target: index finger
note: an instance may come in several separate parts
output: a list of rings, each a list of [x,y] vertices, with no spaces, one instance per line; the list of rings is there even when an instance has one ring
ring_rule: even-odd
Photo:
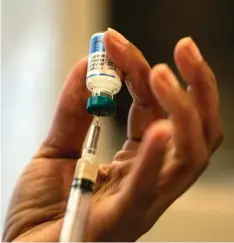
[[[151,92],[148,80],[149,75],[150,71],[150,66],[140,51],[131,43],[123,36],[118,32],[110,28],[109,28],[105,34],[104,41],[106,50],[109,57],[124,74],[124,78],[130,92],[135,102],[141,105],[150,105],[154,101],[153,96]]]

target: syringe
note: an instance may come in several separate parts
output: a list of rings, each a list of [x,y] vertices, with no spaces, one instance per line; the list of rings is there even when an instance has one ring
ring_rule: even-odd
[[[98,166],[96,153],[97,151],[98,141],[100,133],[100,125],[97,117],[92,125],[91,125],[86,144],[83,150],[82,157],[78,160],[71,189],[63,224],[60,236],[60,242],[79,242],[83,241],[85,227],[92,199],[93,191],[94,184],[95,184],[98,171]]]

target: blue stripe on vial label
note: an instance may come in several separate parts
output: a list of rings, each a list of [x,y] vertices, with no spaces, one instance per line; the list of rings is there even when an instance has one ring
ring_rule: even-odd
[[[105,52],[104,44],[103,40],[104,34],[98,34],[100,35],[96,35],[91,38],[90,43],[90,47],[89,54],[92,54],[96,52]]]
[[[115,78],[115,76],[110,74],[100,73],[96,74],[92,74],[88,76],[87,75],[87,79],[91,77],[98,76],[105,76]]]

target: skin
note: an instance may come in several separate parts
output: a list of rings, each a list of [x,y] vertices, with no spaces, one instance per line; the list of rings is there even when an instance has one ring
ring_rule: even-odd
[[[116,65],[123,71],[125,80],[133,97],[133,103],[129,114],[127,139],[121,150],[115,156],[111,164],[100,166],[97,184],[85,233],[84,241],[134,241],[149,230],[170,205],[194,183],[208,165],[212,154],[222,142],[222,130],[219,112],[219,102],[217,86],[214,74],[200,53],[195,43],[189,37],[181,39],[175,46],[174,57],[178,69],[184,80],[188,85],[186,90],[180,87],[176,77],[166,64],[159,64],[151,68],[140,51],[116,31],[108,29],[104,39],[107,53]],[[86,102],[89,95],[85,85],[87,57],[77,63],[66,81],[59,100],[51,128],[46,139],[22,174],[15,188],[10,205],[3,236],[3,241],[58,241],[77,159],[80,157],[82,145],[88,128],[92,120],[85,110]]]

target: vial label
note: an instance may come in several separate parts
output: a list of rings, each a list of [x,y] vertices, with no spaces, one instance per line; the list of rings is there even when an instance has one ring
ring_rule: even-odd
[[[121,82],[121,72],[116,66],[110,59],[107,54],[106,54],[103,40],[104,34],[105,33],[101,33],[96,35],[95,35],[91,38],[90,45],[89,57],[88,64],[87,79],[91,77],[98,76],[105,76],[109,77],[114,78]]]

